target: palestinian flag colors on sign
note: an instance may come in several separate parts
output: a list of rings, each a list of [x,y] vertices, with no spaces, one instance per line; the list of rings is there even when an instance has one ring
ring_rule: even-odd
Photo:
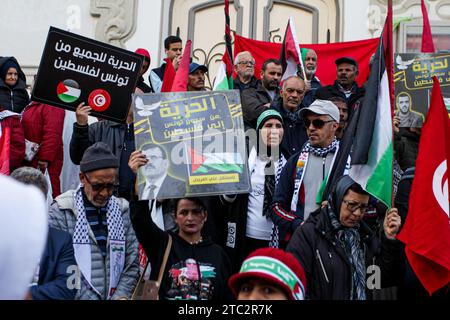
[[[189,148],[190,163],[190,174],[198,174],[223,173],[231,173],[233,172],[241,174],[243,172],[244,164],[241,157],[239,153],[205,153],[201,154],[194,149]]]
[[[58,98],[62,101],[66,103],[72,103],[78,100],[81,94],[81,91],[79,85],[76,81],[68,79],[63,81],[58,84],[57,88],[57,92]]]

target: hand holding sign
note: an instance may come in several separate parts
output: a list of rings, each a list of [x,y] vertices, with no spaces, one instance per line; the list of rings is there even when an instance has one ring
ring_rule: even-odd
[[[86,106],[85,107],[84,102],[83,102],[79,104],[76,110],[76,114],[77,124],[81,126],[87,126],[88,124],[88,118],[92,109],[90,106]]]

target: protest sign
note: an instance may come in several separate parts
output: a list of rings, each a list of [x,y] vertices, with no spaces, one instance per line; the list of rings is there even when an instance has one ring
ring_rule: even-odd
[[[138,175],[140,199],[161,199],[249,192],[250,188],[241,105],[239,91],[218,91],[214,92],[186,92],[133,95],[135,141],[137,150],[142,150],[150,162],[141,168]]]
[[[142,63],[142,56],[104,43],[51,27],[49,31],[44,51],[41,60],[32,96],[32,100],[69,110],[75,111],[77,106],[82,102],[92,107],[91,115],[117,122],[124,123],[126,120],[131,101],[131,96],[137,83]]]
[[[395,115],[400,116],[400,127],[422,127],[422,125],[430,105],[430,95],[433,85],[432,77],[436,76],[440,83],[444,100],[449,111],[450,111],[450,54],[401,53],[395,55],[395,71],[394,75],[395,91]]]

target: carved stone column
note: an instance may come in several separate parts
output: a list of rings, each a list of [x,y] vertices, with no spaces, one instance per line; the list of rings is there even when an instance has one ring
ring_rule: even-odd
[[[95,36],[97,40],[113,45],[124,48],[125,47],[125,43],[134,33],[136,28],[137,12],[137,4],[138,0],[91,0],[91,5],[90,12],[93,17],[99,17],[96,28]]]

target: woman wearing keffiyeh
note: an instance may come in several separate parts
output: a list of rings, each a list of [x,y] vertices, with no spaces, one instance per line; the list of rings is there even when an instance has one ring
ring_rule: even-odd
[[[272,237],[277,234],[270,216],[272,199],[276,184],[287,159],[279,149],[284,135],[283,119],[278,111],[270,109],[263,112],[257,120],[257,142],[255,146],[249,148],[249,157],[248,162],[252,187],[252,191],[248,194],[244,194],[236,196],[223,196],[221,200],[227,207],[226,225],[227,237],[226,247],[233,260],[234,272],[238,270],[244,258],[251,252],[259,248],[269,247]]]
[[[293,253],[305,269],[309,294],[309,299],[346,300],[365,300],[370,299],[369,289],[378,289],[382,286],[392,285],[391,279],[395,279],[399,266],[397,258],[401,247],[395,237],[401,225],[401,220],[395,208],[389,210],[384,221],[384,231],[378,238],[362,220],[368,207],[369,195],[361,187],[348,176],[343,176],[337,182],[334,190],[329,197],[327,205],[313,212],[305,223],[296,230],[286,250]],[[369,281],[368,277],[375,274]]]

